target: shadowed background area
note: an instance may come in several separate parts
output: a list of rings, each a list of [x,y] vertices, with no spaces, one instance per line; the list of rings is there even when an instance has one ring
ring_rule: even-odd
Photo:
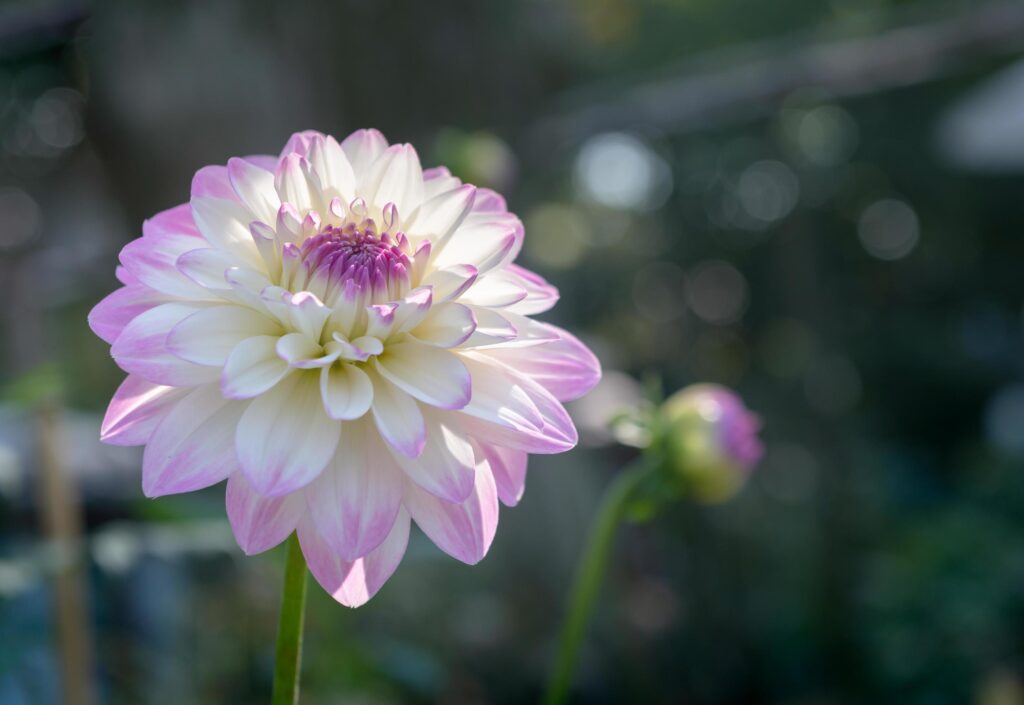
[[[547,319],[578,332],[607,368],[603,385],[570,408],[584,433],[582,447],[566,456],[533,458],[524,501],[506,510],[489,556],[473,569],[448,558],[416,532],[398,573],[366,607],[352,612],[311,587],[302,703],[534,704],[548,670],[568,581],[600,492],[632,451],[612,444],[604,420],[642,397],[640,378],[657,374],[668,391],[699,380],[733,386],[764,419],[765,459],[743,492],[723,505],[684,505],[623,532],[578,673],[578,703],[1020,705],[1024,699],[1024,10],[1020,2],[919,0],[569,0],[513,2],[78,2],[7,0],[0,9],[0,704],[266,703],[269,692],[283,551],[244,558],[223,517],[223,488],[151,501],[140,494],[139,450],[101,446],[97,439],[103,408],[122,376],[84,321],[91,306],[114,287],[116,254],[152,213],[185,201],[194,170],[234,155],[276,152],[292,132],[310,127],[340,136],[369,125],[417,146],[425,166],[445,163],[467,181],[500,189],[527,226],[523,262],[561,288],[562,301]]]

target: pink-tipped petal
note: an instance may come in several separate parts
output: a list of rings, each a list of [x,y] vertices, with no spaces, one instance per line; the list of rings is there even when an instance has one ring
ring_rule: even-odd
[[[394,457],[405,474],[421,488],[443,500],[458,503],[465,501],[473,489],[476,470],[476,462],[472,446],[457,426],[453,426],[452,421],[434,413],[428,413],[426,417],[426,442],[422,453],[416,458],[409,458],[395,452]]]
[[[320,477],[305,490],[312,518],[321,537],[341,559],[352,561],[371,552],[386,539],[398,515],[402,502],[403,481],[401,471],[370,423],[362,422],[344,424],[338,451]]]
[[[413,519],[436,545],[451,556],[468,564],[476,564],[486,555],[496,531],[499,510],[495,482],[486,464],[481,464],[476,471],[473,493],[463,503],[457,504],[444,501],[421,489],[413,483],[407,481],[405,495],[405,505]]]
[[[254,215],[256,220],[266,223],[275,223],[277,212],[281,205],[281,200],[275,188],[273,173],[244,159],[233,158],[228,161],[227,169],[231,185],[236,195]]]
[[[394,572],[404,555],[408,542],[410,525],[409,514],[403,509],[399,513],[389,534],[379,546],[367,555],[354,561],[346,561],[332,551],[308,518],[299,525],[298,533],[303,552],[311,572],[321,586],[337,601],[349,607],[360,607],[375,595]]]
[[[145,444],[158,424],[173,405],[187,394],[187,389],[154,384],[134,375],[129,375],[119,387],[112,398],[101,425],[100,437],[103,442],[114,445],[130,446]]]
[[[232,437],[244,409],[244,404],[223,399],[215,385],[204,385],[193,390],[175,404],[157,426],[147,444],[143,456],[143,491],[148,498],[203,489],[223,480],[238,468]]]
[[[526,290],[527,296],[522,300],[510,306],[509,310],[520,315],[535,315],[549,310],[559,301],[559,294],[558,289],[536,274],[515,264],[508,264],[499,274]]]
[[[561,328],[548,324],[539,324],[557,336],[557,340],[530,347],[507,347],[497,346],[480,351],[480,354],[488,356],[529,377],[549,391],[558,401],[570,401],[581,397],[588,392],[601,380],[601,366],[595,355],[574,336]]]
[[[108,295],[96,305],[88,315],[88,323],[93,332],[110,345],[119,337],[126,326],[136,317],[160,304],[168,301],[168,297],[141,284],[132,284],[120,288]]]
[[[216,380],[218,375],[217,369],[188,362],[173,354],[165,344],[168,332],[188,316],[201,310],[202,306],[177,303],[166,303],[155,307],[139,315],[128,324],[112,346],[111,353],[116,363],[126,372],[138,375],[153,383],[175,386],[194,386]]]
[[[227,479],[225,500],[227,514],[232,531],[239,546],[247,555],[259,554],[282,543],[296,528],[307,507],[302,493],[294,493],[280,497],[267,498],[260,495],[253,489],[242,472],[236,472]]]
[[[505,505],[511,507],[516,506],[522,497],[525,489],[525,485],[528,456],[526,452],[480,442],[479,446],[482,457],[488,464],[493,474],[499,499]]]

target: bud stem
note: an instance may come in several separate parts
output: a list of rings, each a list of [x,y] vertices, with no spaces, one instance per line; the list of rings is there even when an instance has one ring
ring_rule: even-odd
[[[272,705],[297,705],[299,698],[299,685],[307,579],[307,567],[296,533],[289,538],[277,640],[272,700]]]
[[[649,472],[652,466],[641,457],[619,473],[606,491],[591,527],[584,552],[577,567],[568,602],[568,610],[561,632],[554,670],[544,700],[545,705],[564,705],[571,686],[578,654],[605,572],[617,528],[622,518],[627,503],[636,488]]]

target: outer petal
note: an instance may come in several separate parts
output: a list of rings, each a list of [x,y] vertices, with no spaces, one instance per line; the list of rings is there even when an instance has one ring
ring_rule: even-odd
[[[538,324],[557,336],[557,340],[530,347],[508,347],[496,346],[481,350],[479,354],[492,358],[529,377],[549,391],[558,401],[569,401],[581,397],[592,389],[601,378],[601,367],[598,360],[589,349],[570,333],[551,324]]]
[[[326,416],[320,397],[316,373],[304,372],[291,375],[272,389],[252,401],[239,421],[235,437],[238,456],[242,469],[253,488],[263,496],[281,496],[307,485],[321,473],[332,457],[338,444],[340,425]]]
[[[88,315],[88,323],[93,332],[107,343],[113,343],[132,319],[158,305],[168,301],[168,297],[141,284],[133,284],[117,289],[98,303]]]
[[[127,372],[138,375],[152,382],[174,386],[193,386],[213,381],[218,377],[217,369],[187,362],[171,353],[165,342],[168,332],[186,317],[198,311],[202,306],[174,303],[165,303],[145,312],[132,320],[111,347],[111,353],[118,365]]]
[[[191,203],[193,215],[197,226],[204,237],[212,246],[231,253],[239,259],[238,263],[259,271],[265,266],[249,230],[249,224],[254,218],[252,213],[238,201],[207,196],[193,197]]]
[[[176,267],[178,256],[203,245],[203,240],[190,233],[186,234],[162,231],[158,235],[139,238],[128,243],[120,252],[119,259],[123,266],[143,284],[170,296],[197,299],[209,298],[209,294],[201,287],[183,275]]]
[[[446,350],[412,341],[388,345],[382,354],[376,358],[376,370],[393,384],[411,396],[429,405],[444,409],[461,409],[469,403],[472,393],[472,388],[469,373],[458,357]]]
[[[559,293],[556,287],[550,284],[540,276],[526,269],[514,264],[509,264],[497,274],[516,283],[528,292],[526,298],[510,307],[509,310],[521,315],[535,315],[551,309],[559,299]]]
[[[334,554],[308,518],[299,525],[298,531],[300,542],[311,572],[320,584],[335,600],[349,607],[359,607],[373,597],[393,573],[404,555],[408,542],[410,524],[408,512],[401,510],[391,531],[383,542],[369,554],[355,561],[349,562]]]
[[[403,481],[401,472],[371,424],[365,423],[344,424],[338,450],[325,470],[316,481],[306,488],[306,496],[312,518],[322,539],[343,560],[352,561],[371,552],[384,541],[390,532],[401,508]]]
[[[498,496],[502,503],[511,507],[517,505],[524,493],[528,456],[526,452],[511,449],[484,443],[478,444],[482,458],[486,461],[492,471],[497,489]]]
[[[427,238],[436,243],[444,243],[459,227],[472,208],[477,188],[470,185],[463,185],[444,193],[439,194],[427,200],[421,205],[410,230],[412,235]]]
[[[160,212],[144,222],[142,229],[144,238],[160,239],[168,235],[191,235],[201,240],[202,237],[194,221],[189,203],[185,203]]]
[[[476,564],[486,555],[495,534],[498,518],[498,501],[494,479],[486,465],[481,465],[476,473],[474,491],[463,504],[455,504],[444,501],[410,483],[406,485],[405,504],[412,517],[428,537],[441,549],[457,559],[469,564]]]
[[[103,442],[115,445],[131,446],[145,444],[158,424],[174,404],[188,393],[188,389],[153,384],[138,376],[129,375],[119,387],[112,399],[102,422],[100,437]]]
[[[254,555],[270,549],[282,542],[294,531],[307,507],[302,493],[294,493],[281,497],[267,498],[256,493],[240,471],[229,476],[226,488],[226,506],[228,518],[234,535],[239,546],[247,555]]]
[[[155,429],[145,448],[143,459],[143,492],[149,497],[193,491],[216,484],[237,470],[238,466],[232,438],[245,405],[222,398],[216,385],[204,385],[193,390],[175,404]]]
[[[443,422],[443,415],[428,413],[426,419],[426,443],[419,457],[412,459],[395,452],[395,459],[407,476],[421,488],[443,500],[458,503],[464,502],[473,490],[476,471],[476,463],[472,446],[453,424]]]

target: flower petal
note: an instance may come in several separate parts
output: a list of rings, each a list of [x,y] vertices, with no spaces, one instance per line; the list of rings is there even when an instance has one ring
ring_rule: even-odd
[[[138,283],[122,287],[109,294],[92,309],[88,316],[88,323],[93,332],[107,343],[112,344],[132,319],[152,308],[169,300],[167,296]]]
[[[509,507],[516,506],[524,493],[528,458],[528,453],[485,443],[478,444],[483,459],[487,462],[493,474],[499,499],[504,504]]]
[[[143,459],[143,492],[148,497],[188,492],[208,487],[224,479],[237,470],[238,464],[232,439],[245,405],[222,398],[216,385],[204,385],[193,390],[175,404],[155,429],[145,448]]]
[[[203,240],[194,235],[161,231],[158,236],[144,237],[129,242],[120,252],[119,260],[123,266],[143,284],[170,296],[197,299],[209,298],[208,293],[194,282],[183,275],[176,267],[177,258],[184,253],[202,246]]]
[[[458,503],[464,502],[473,490],[476,471],[476,463],[472,444],[450,423],[443,423],[438,414],[427,412],[425,416],[426,430],[426,440],[423,451],[417,458],[408,458],[395,452],[395,459],[406,475],[421,488],[443,500]]]
[[[253,219],[253,215],[244,205],[237,201],[206,196],[194,197],[191,202],[193,216],[198,227],[204,238],[214,247],[230,253],[239,259],[238,264],[260,271],[264,264],[249,230],[249,224]]]
[[[275,222],[278,209],[281,205],[281,200],[275,188],[274,174],[244,159],[233,158],[228,161],[227,168],[231,186],[238,197],[254,215],[256,220],[270,224]]]
[[[399,209],[399,213],[411,214],[423,201],[423,182],[422,169],[418,155],[413,147],[407,143],[389,146],[382,155],[374,162],[362,184],[364,198],[381,208],[389,203],[395,204]]]
[[[255,555],[278,545],[294,531],[307,507],[302,493],[293,493],[280,497],[267,498],[257,494],[241,472],[236,472],[228,478],[225,497],[227,514],[232,531],[239,546],[247,555]]]
[[[322,368],[320,375],[321,396],[328,416],[338,420],[348,420],[360,418],[369,410],[373,400],[373,386],[367,374],[354,365],[343,362],[337,362],[330,366]]]
[[[167,348],[166,339],[170,330],[187,317],[200,310],[204,306],[179,303],[164,303],[139,315],[128,324],[111,347],[111,354],[119,367],[127,372],[141,376],[151,382],[173,386],[193,386],[217,380],[218,371],[214,368],[188,362],[175,355]]]
[[[346,561],[331,551],[329,546],[318,533],[310,518],[299,524],[298,533],[302,549],[311,572],[318,582],[335,600],[349,607],[361,606],[374,596],[395,571],[405,553],[409,538],[410,522],[408,513],[402,508],[386,539],[375,549],[364,557],[354,561]]]
[[[574,336],[561,328],[548,324],[536,323],[557,336],[556,340],[529,347],[508,347],[496,346],[480,350],[479,354],[492,358],[529,377],[549,391],[558,401],[568,401],[576,399],[587,393],[601,380],[601,365],[593,353]]]
[[[374,129],[361,129],[348,136],[340,145],[347,157],[357,177],[367,172],[370,166],[385,150],[389,145],[381,133]]]
[[[476,564],[486,555],[495,534],[498,518],[498,503],[495,483],[490,471],[484,463],[477,468],[473,492],[462,504],[446,502],[421,489],[413,483],[407,481],[405,492],[405,506],[417,524],[438,547],[455,558],[469,564]]]
[[[456,303],[445,303],[433,307],[425,319],[410,333],[418,340],[442,348],[449,348],[457,346],[467,341],[476,329],[477,323],[472,311],[466,306]]]
[[[101,425],[100,437],[103,442],[114,445],[128,446],[145,444],[149,439],[153,431],[173,404],[187,394],[188,389],[154,384],[134,375],[129,375],[119,387],[112,398]]]
[[[474,283],[478,275],[477,269],[471,265],[457,264],[449,267],[433,271],[424,280],[423,284],[432,288],[433,292],[433,301],[438,304],[456,299]]]
[[[222,367],[235,346],[243,340],[254,336],[267,335],[278,335],[282,332],[280,324],[274,319],[264,314],[242,306],[222,305],[206,307],[190,315],[172,328],[167,337],[167,348],[175,355],[184,360],[198,364]]]
[[[239,421],[235,440],[242,469],[254,489],[263,496],[280,496],[296,490],[312,482],[328,464],[337,447],[340,430],[339,424],[326,416],[321,401],[315,372],[300,372],[290,376],[251,402]]]
[[[415,400],[379,374],[375,373],[370,376],[373,387],[373,398],[372,413],[378,429],[384,439],[393,447],[406,457],[415,458],[423,451],[426,440],[426,432],[423,416]]]
[[[471,379],[464,365],[456,355],[445,350],[411,340],[388,345],[375,361],[375,369],[390,382],[411,396],[429,405],[444,409],[461,409],[468,404],[472,395]]]
[[[278,338],[274,336],[256,336],[239,342],[228,356],[220,376],[220,385],[222,393],[226,398],[237,399],[244,399],[256,397],[270,389],[288,374],[290,370],[289,365],[278,356],[276,348]]]
[[[499,276],[512,281],[527,291],[527,297],[509,307],[510,311],[522,315],[535,315],[551,309],[559,299],[558,289],[536,274],[514,264],[510,264],[498,272],[494,273],[493,276]]]
[[[403,481],[401,471],[370,422],[344,423],[338,449],[333,458],[319,478],[305,490],[311,515],[320,536],[342,560],[352,561],[369,553],[384,541],[392,529],[402,504]]]
[[[325,137],[316,137],[312,140],[307,157],[318,176],[325,193],[325,202],[334,197],[340,197],[344,204],[350,203],[356,196],[356,177],[352,166],[338,142],[331,136]]]
[[[477,189],[470,185],[463,185],[444,193],[439,194],[422,203],[413,223],[410,227],[410,234],[429,239],[435,243],[445,243],[458,228],[471,210]]]

